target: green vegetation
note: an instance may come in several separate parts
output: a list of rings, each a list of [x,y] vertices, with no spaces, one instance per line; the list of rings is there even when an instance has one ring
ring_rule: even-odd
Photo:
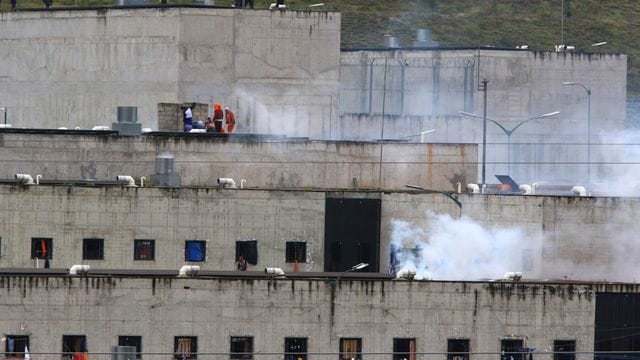
[[[452,1],[432,0],[286,0],[287,8],[296,10],[337,11],[342,12],[342,48],[369,48],[384,46],[384,35],[397,36],[404,45],[410,46],[415,38],[415,29],[420,28],[432,29],[433,39],[445,46],[464,46],[491,45],[499,47],[513,47],[526,44],[533,50],[550,51],[561,42],[561,0],[458,0]],[[605,1],[596,0],[564,0],[564,43],[575,46],[578,51],[591,52],[623,53],[628,55],[628,96],[633,97],[640,95],[640,8],[640,2],[633,0]],[[54,0],[54,7],[76,6],[114,5],[114,0]],[[19,9],[44,7],[41,0],[17,0]],[[272,1],[256,0],[256,8],[267,8]],[[217,6],[230,6],[234,0],[214,0]],[[9,11],[9,0],[2,0],[0,10]],[[607,45],[593,49],[590,44],[606,41]],[[167,0],[171,3],[193,3],[194,0]],[[312,7],[307,5],[324,2],[324,6]]]

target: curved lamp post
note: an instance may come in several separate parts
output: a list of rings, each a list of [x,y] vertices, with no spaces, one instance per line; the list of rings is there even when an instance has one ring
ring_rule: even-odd
[[[511,141],[510,139],[512,134],[519,128],[523,125],[529,122],[534,120],[541,119],[549,117],[556,115],[560,113],[559,111],[553,111],[555,112],[548,113],[534,117],[529,118],[518,123],[512,128],[508,129],[499,122],[489,118],[485,118],[496,125],[504,132],[508,139],[508,162],[507,160],[508,168],[508,172],[510,176],[510,172],[511,160],[510,155]],[[459,114],[475,118],[482,119],[484,118],[471,113],[462,111],[459,111]]]
[[[363,269],[369,266],[369,264],[367,263],[359,263],[344,271],[337,276],[331,283],[332,288],[335,288],[337,284],[341,279],[343,275],[349,272]]]
[[[591,137],[591,125],[590,104],[591,90],[587,87],[581,83],[573,81],[568,82],[563,82],[562,85],[573,85],[582,87],[586,91],[587,97],[587,113],[588,117],[587,122],[587,130],[588,134],[587,145],[587,185],[590,185],[590,162],[591,155],[590,157]]]

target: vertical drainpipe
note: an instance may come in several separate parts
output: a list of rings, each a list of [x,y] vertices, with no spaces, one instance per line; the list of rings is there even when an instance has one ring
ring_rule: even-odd
[[[373,63],[376,61],[373,58],[370,64],[369,83],[369,116],[373,115],[372,114],[372,98],[373,78]]]

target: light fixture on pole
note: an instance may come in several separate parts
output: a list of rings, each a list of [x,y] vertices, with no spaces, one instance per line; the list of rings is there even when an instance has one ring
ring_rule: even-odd
[[[590,186],[591,180],[590,170],[591,156],[591,150],[590,152],[591,144],[591,114],[590,105],[591,89],[581,83],[573,81],[563,82],[562,85],[578,86],[582,87],[586,91],[587,97],[587,134],[588,132],[587,139],[587,186]]]
[[[508,144],[507,153],[508,157],[507,162],[508,170],[508,174],[511,175],[511,168],[510,170],[511,162],[511,158],[510,154],[511,150],[511,142],[510,138],[513,133],[524,124],[534,120],[546,118],[556,115],[560,113],[559,111],[553,111],[555,112],[548,113],[534,117],[529,118],[518,123],[512,128],[508,129],[501,124],[497,121],[489,118],[485,118],[496,125],[504,132],[508,139]],[[475,118],[482,118],[475,114],[462,111],[459,111],[459,114]]]
[[[331,284],[332,288],[335,288],[337,284],[340,280],[342,276],[349,272],[363,269],[369,266],[369,264],[367,263],[359,263],[346,270],[341,273],[333,280]]]

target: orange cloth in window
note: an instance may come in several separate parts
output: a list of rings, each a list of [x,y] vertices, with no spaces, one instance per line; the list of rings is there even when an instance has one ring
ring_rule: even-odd
[[[225,110],[225,116],[227,127],[227,131],[228,133],[232,133],[234,129],[235,125],[235,116],[233,112],[227,108]]]

